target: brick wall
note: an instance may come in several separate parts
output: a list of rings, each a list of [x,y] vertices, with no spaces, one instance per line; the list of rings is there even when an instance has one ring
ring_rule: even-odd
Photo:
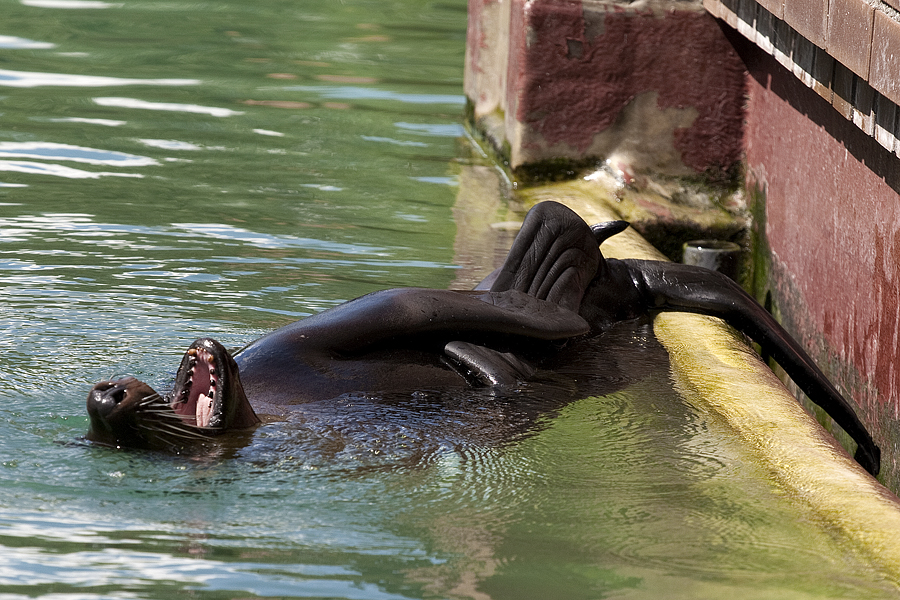
[[[773,57],[808,86],[833,105],[838,112],[876,140],[885,148],[900,157],[900,24],[900,0],[866,2],[862,0],[704,0],[704,7],[712,14],[722,19]]]
[[[722,20],[748,74],[744,137],[745,163],[749,191],[755,200],[755,229],[757,233],[755,292],[761,300],[768,296],[783,325],[807,348],[832,381],[853,401],[882,449],[882,481],[895,491],[900,490],[900,141],[900,22],[892,5],[855,0],[703,0],[708,11]]]

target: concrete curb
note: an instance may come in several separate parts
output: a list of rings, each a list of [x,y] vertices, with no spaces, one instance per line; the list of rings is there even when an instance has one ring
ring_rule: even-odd
[[[819,514],[826,525],[840,532],[860,554],[868,557],[889,580],[900,581],[900,500],[862,469],[836,441],[800,405],[775,375],[735,331],[718,319],[696,315],[669,313],[660,315],[654,321],[654,333],[670,354],[672,374],[676,387],[696,410],[718,418],[746,442],[779,483]],[[556,200],[575,210],[589,223],[620,218],[612,203],[587,193],[576,184],[556,184],[519,192],[527,206],[545,200]],[[630,229],[604,243],[602,250],[606,257],[665,259],[637,233]]]

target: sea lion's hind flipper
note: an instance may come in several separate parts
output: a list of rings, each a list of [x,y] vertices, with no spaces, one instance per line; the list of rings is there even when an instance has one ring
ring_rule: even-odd
[[[595,275],[602,258],[594,235],[590,228],[575,212],[559,203],[548,201],[537,205],[529,211],[504,263],[490,288],[492,292],[516,290],[542,300],[547,300],[570,310],[577,310],[585,290]]]
[[[511,353],[503,353],[484,346],[462,341],[454,341],[445,345],[444,352],[448,363],[458,372],[470,382],[487,386],[514,386],[520,381],[530,378],[536,370],[531,366]]]
[[[858,445],[855,458],[870,474],[877,475],[880,469],[880,450],[850,405],[821,371],[799,343],[790,336],[773,317],[736,283],[720,273],[699,267],[656,261],[624,260],[650,311],[681,311],[708,315],[720,318],[750,337],[767,353],[772,356],[804,393],[850,435]]]
[[[622,220],[617,220],[615,221],[610,221],[594,224],[590,228],[597,244],[599,245],[611,237],[623,231],[629,227],[630,223]]]

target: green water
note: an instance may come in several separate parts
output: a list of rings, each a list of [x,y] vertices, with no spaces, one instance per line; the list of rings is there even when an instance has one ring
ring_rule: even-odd
[[[373,290],[407,284],[443,288],[467,279],[473,265],[488,266],[509,236],[472,225],[506,218],[495,180],[463,137],[462,73],[465,38],[465,2],[381,1],[49,2],[0,0],[0,447],[0,598],[473,598],[892,598],[898,590],[767,476],[729,435],[683,402],[669,386],[668,365],[646,328],[618,332],[626,375],[606,374],[609,393],[568,404],[556,411],[530,410],[555,394],[551,385],[511,396],[424,394],[387,404],[361,397],[310,408],[299,419],[265,425],[229,457],[188,458],[96,448],[79,440],[88,427],[83,402],[92,382],[127,372],[164,388],[184,348],[195,338],[211,334],[234,348],[273,328]],[[565,391],[568,374],[552,383]]]

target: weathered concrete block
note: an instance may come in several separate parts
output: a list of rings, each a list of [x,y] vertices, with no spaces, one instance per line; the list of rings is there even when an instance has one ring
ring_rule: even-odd
[[[635,171],[679,176],[732,172],[742,155],[744,67],[716,20],[704,11],[700,2],[658,1],[629,4],[596,0],[470,0],[465,89],[476,126],[488,136],[513,170],[521,172],[553,164],[571,166],[610,159]]]

